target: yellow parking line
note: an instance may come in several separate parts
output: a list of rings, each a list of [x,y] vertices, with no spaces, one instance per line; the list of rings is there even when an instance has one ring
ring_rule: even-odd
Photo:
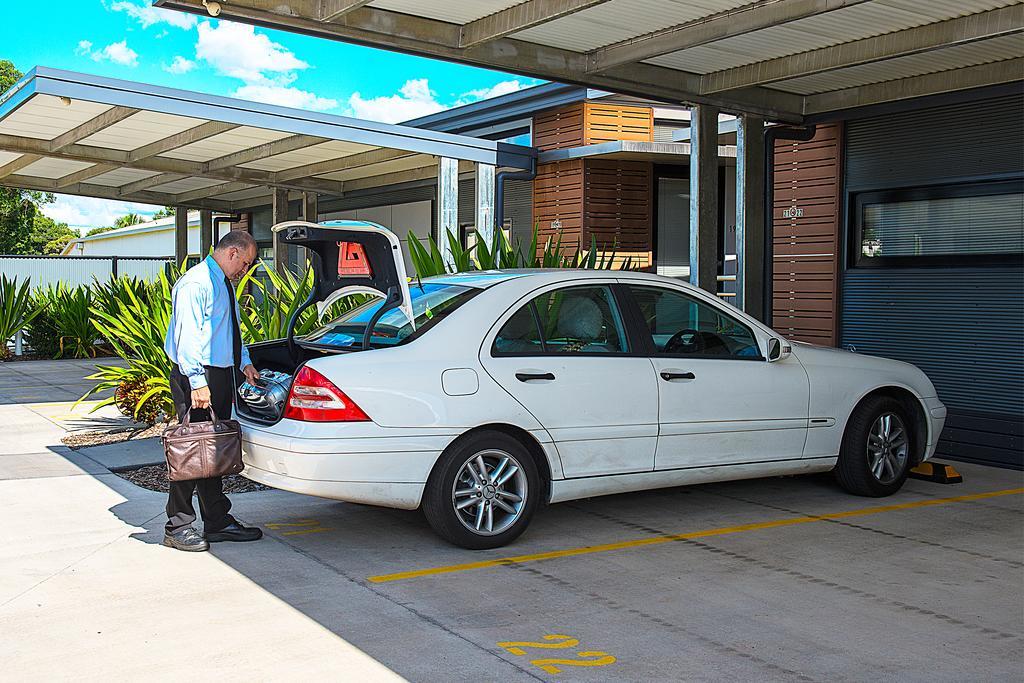
[[[809,516],[789,518],[748,524],[603,544],[494,559],[468,563],[394,573],[368,577],[368,582],[381,583],[514,564],[649,546],[684,540],[747,532],[821,521],[876,514],[887,512],[969,501],[1024,493],[1024,487],[995,491],[881,506]]]

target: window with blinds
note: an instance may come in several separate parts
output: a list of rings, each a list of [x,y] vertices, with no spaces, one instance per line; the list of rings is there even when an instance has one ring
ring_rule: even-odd
[[[1024,250],[1024,181],[1016,180],[859,193],[854,198],[854,229],[850,232],[854,240],[850,247],[851,264],[858,267],[934,265],[954,266],[1021,261]]]

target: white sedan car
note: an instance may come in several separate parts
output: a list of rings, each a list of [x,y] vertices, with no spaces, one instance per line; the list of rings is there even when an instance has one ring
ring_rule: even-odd
[[[480,272],[408,282],[397,238],[379,225],[345,221],[320,224],[289,222],[275,227],[286,242],[310,249],[317,282],[307,304],[322,307],[352,292],[375,292],[381,296],[305,335],[249,347],[264,382],[243,386],[237,412],[243,427],[245,476],[273,487],[337,500],[407,509],[421,508],[437,533],[453,543],[473,549],[498,547],[518,537],[543,505],[599,495],[724,480],[831,471],[845,490],[865,497],[890,495],[901,487],[911,467],[932,455],[947,412],[930,381],[918,368],[902,362],[791,342],[717,297],[673,279],[635,272],[567,270]]]

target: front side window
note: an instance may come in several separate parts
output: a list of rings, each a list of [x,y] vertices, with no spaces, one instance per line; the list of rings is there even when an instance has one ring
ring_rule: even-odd
[[[605,286],[565,288],[542,294],[518,310],[503,326],[496,337],[492,351],[494,355],[548,355],[623,354],[629,351],[622,319],[610,288]]]
[[[420,336],[445,317],[478,293],[479,289],[457,285],[428,282],[409,286],[413,314],[416,321],[415,329],[402,311],[396,308],[385,313],[373,327],[370,345],[373,349],[401,345]],[[303,344],[342,349],[360,346],[367,324],[384,302],[378,298],[343,314],[309,334],[301,340]]]
[[[750,328],[715,307],[679,292],[655,287],[630,286],[631,291],[643,317],[645,328],[650,334],[657,355],[757,359],[761,357],[760,351]]]

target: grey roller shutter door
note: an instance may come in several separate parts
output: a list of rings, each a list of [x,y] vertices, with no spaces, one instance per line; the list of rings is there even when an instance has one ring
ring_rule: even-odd
[[[848,262],[843,273],[840,309],[840,344],[855,346],[858,351],[912,362],[926,372],[951,413],[938,452],[951,457],[1021,467],[1024,412],[1024,272],[1021,267],[850,268]],[[1024,174],[1024,97],[1013,96],[965,104],[901,113],[847,123],[845,152],[847,212],[851,211],[851,199],[857,192],[953,184],[984,179],[1015,178]]]

